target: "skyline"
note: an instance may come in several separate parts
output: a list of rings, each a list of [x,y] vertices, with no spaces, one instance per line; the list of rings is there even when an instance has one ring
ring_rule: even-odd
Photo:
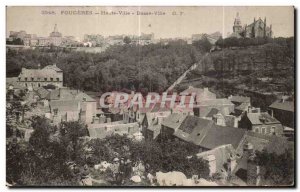
[[[267,19],[267,27],[271,24],[275,37],[287,37],[294,36],[294,8],[291,6],[287,7],[84,7],[80,7],[7,7],[6,37],[8,37],[10,31],[17,31],[24,30],[30,34],[35,34],[42,37],[49,36],[49,33],[53,31],[54,25],[57,24],[59,33],[60,32],[65,36],[74,36],[82,40],[84,34],[99,34],[104,36],[115,35],[138,35],[142,33],[154,33],[155,39],[164,38],[174,38],[179,37],[184,38],[189,37],[193,34],[207,33],[208,34],[218,31],[222,33],[224,37],[232,33],[232,25],[238,11],[243,26],[253,22],[254,17],[258,18]],[[66,15],[71,11],[87,11],[89,15]],[[109,13],[113,11],[116,12],[129,13],[129,15],[100,15],[105,11]],[[165,15],[137,15],[138,11],[140,13],[156,12]],[[56,15],[48,14],[42,14],[42,10],[52,13],[55,11]],[[176,12],[176,16],[171,14]]]

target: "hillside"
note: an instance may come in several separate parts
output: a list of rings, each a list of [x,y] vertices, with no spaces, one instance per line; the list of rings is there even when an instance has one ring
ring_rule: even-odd
[[[201,52],[192,45],[183,44],[179,42],[174,42],[167,45],[155,44],[144,46],[129,45],[121,46],[113,46],[100,53],[90,53],[77,51],[63,50],[38,50],[40,49],[31,50],[15,51],[11,50],[7,51],[6,70],[7,77],[17,76],[20,72],[22,67],[29,68],[38,68],[38,63],[42,67],[56,63],[59,68],[63,70],[64,74],[64,85],[73,88],[88,91],[105,91],[129,89],[129,90],[150,91],[154,91],[158,92],[163,90],[172,83],[193,64],[197,62],[201,56]]]
[[[260,95],[265,98],[253,104],[259,106],[267,106],[277,94],[294,94],[295,69],[294,62],[294,51],[293,44],[291,45],[274,44],[268,43],[268,44],[246,47],[235,47],[227,48],[207,54],[203,60],[196,69],[190,72],[187,77],[176,89],[180,91],[185,89],[190,85],[197,87],[209,87],[221,97],[230,95],[231,94],[244,94],[250,96],[262,94]],[[269,103],[262,104],[267,101]]]

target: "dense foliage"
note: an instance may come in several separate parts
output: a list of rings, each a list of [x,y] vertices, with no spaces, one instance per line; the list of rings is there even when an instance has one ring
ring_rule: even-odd
[[[35,185],[78,185],[78,178],[81,175],[76,175],[69,169],[68,162],[75,162],[79,168],[83,168],[85,164],[91,167],[103,161],[112,162],[115,157],[131,160],[132,166],[137,162],[142,162],[146,168],[146,172],[154,174],[159,171],[167,172],[170,171],[181,171],[187,176],[198,175],[203,178],[207,178],[209,174],[209,167],[207,162],[201,159],[196,158],[197,147],[193,145],[178,141],[174,142],[159,143],[152,141],[143,141],[139,142],[131,140],[125,136],[114,135],[103,139],[84,140],[82,137],[87,136],[86,128],[78,122],[72,122],[64,123],[58,127],[51,125],[46,119],[39,117],[35,117],[32,121],[32,126],[34,130],[29,142],[13,140],[9,139],[7,145],[7,181],[13,184],[30,186]],[[130,176],[125,179],[129,181]]]
[[[284,45],[289,44],[289,45],[294,44],[294,39],[293,37],[287,38],[281,38],[283,37],[275,38],[265,38],[261,37],[251,38],[241,38],[233,37],[229,37],[227,38],[220,38],[216,43],[216,45],[222,48],[233,47],[241,47],[256,46],[265,44],[270,43],[275,43],[280,45]]]
[[[193,175],[198,175],[203,178],[207,178],[209,174],[209,167],[207,161],[201,160],[203,159],[198,159],[195,155],[198,151],[198,147],[192,144],[187,143],[179,141],[165,142],[160,143],[151,141],[134,142],[124,136],[114,135],[103,140],[99,139],[95,139],[88,143],[88,147],[92,147],[93,151],[93,158],[91,161],[95,164],[99,163],[102,161],[112,161],[113,157],[118,157],[129,158],[132,162],[142,161],[146,165],[149,172],[153,174],[159,171],[165,172],[174,171],[180,171],[184,173],[187,177],[191,177]],[[190,158],[186,157],[190,156]]]
[[[266,183],[264,184],[272,186],[277,185],[293,185],[294,183],[294,175],[295,171],[294,164],[294,155],[293,151],[289,150],[286,150],[285,153],[278,155],[275,153],[269,153],[266,151],[258,152],[257,150],[256,154],[256,158],[255,160],[257,164],[257,165],[262,166],[266,169],[265,173],[263,176]]]
[[[105,51],[97,54],[93,53],[78,52],[72,51],[42,50],[36,49],[16,52],[11,50],[7,51],[7,76],[17,76],[20,72],[22,67],[31,68],[37,68],[39,63],[42,67],[56,63],[58,67],[64,71],[64,84],[69,87],[89,91],[102,91],[127,89],[145,91],[160,91],[164,89],[174,81],[190,66],[199,60],[199,53],[194,46],[175,42],[166,45],[154,44],[143,46],[134,45],[114,46],[109,48]]]

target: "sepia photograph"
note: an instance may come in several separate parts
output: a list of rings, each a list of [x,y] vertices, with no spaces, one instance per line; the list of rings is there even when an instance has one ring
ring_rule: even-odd
[[[295,135],[296,124],[295,109],[296,97],[295,28],[295,7],[291,6],[6,6],[5,49],[6,61],[6,186],[10,188],[25,187],[118,187],[173,188],[195,187],[199,188],[244,187],[295,187],[296,168]]]

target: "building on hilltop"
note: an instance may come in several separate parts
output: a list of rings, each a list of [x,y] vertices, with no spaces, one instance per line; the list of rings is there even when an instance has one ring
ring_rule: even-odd
[[[62,42],[62,35],[59,31],[58,33],[57,24],[55,24],[53,32],[51,32],[49,36],[50,41],[50,45],[51,44],[55,46],[60,46]]]
[[[257,21],[255,17],[253,22],[254,23],[252,23],[248,25],[242,26],[241,20],[239,16],[239,14],[238,12],[234,21],[233,30],[233,34],[232,32],[231,37],[235,37],[239,38],[244,37],[248,38],[265,37],[272,37],[273,32],[272,29],[272,25],[268,26],[267,25],[266,16],[263,21],[259,16],[259,19]]]

